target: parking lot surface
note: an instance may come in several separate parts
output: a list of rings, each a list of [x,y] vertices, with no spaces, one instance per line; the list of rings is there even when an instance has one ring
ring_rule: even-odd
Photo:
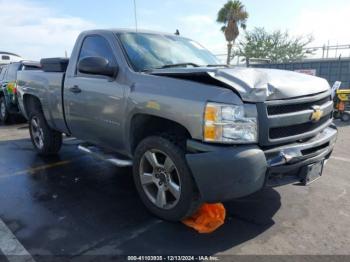
[[[64,255],[74,259],[86,255],[176,255],[187,254],[210,255],[257,254],[327,254],[350,255],[350,125],[337,122],[339,126],[339,136],[334,153],[326,165],[323,177],[309,186],[288,185],[272,189],[268,188],[248,198],[225,203],[227,218],[225,224],[212,234],[201,235],[180,223],[171,223],[162,221],[150,215],[138,197],[133,183],[130,169],[120,169],[82,154],[77,149],[78,141],[70,138],[65,139],[63,149],[57,157],[41,158],[34,152],[29,138],[26,124],[6,126],[0,126],[0,250],[6,255],[27,252],[36,260],[49,255]],[[12,243],[7,246],[2,243]]]

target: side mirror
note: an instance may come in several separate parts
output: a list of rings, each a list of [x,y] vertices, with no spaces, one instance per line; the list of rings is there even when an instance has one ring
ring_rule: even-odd
[[[112,77],[117,75],[118,69],[116,66],[110,66],[109,61],[106,59],[102,57],[86,57],[82,59],[81,59],[78,64],[78,70],[80,73],[98,75],[102,75]]]

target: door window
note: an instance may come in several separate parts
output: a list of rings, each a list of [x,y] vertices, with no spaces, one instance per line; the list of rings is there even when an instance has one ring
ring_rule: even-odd
[[[17,77],[17,72],[20,66],[21,65],[17,63],[13,63],[8,66],[7,76],[6,74],[6,80],[9,81],[15,81]]]
[[[86,57],[95,56],[102,57],[108,60],[111,66],[113,66],[116,64],[112,49],[106,39],[100,36],[95,35],[97,36],[89,36],[84,39],[80,53],[78,61]]]

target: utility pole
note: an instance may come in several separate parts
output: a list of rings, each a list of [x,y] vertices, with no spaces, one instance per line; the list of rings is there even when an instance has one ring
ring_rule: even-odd
[[[324,59],[326,46],[324,43],[322,50],[322,59]]]
[[[339,43],[337,42],[335,53],[335,57],[337,57],[338,51]]]
[[[137,15],[137,11],[136,0],[133,0],[134,4],[134,13],[135,25],[136,33],[138,30],[138,26]]]

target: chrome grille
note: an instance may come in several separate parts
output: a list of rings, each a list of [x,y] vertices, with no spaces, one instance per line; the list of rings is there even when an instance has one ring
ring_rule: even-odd
[[[311,107],[316,105],[320,106],[326,103],[331,100],[330,96],[328,96],[326,97],[316,101],[302,103],[300,104],[280,105],[272,105],[267,107],[268,113],[268,115],[274,115],[290,113],[299,111],[306,110],[310,109]]]
[[[259,131],[260,143],[267,146],[275,144],[279,144],[298,141],[315,135],[332,123],[333,102],[331,100],[330,92],[326,92],[321,94],[293,99],[288,100],[268,101],[258,105],[259,119]],[[319,106],[323,113],[322,118],[318,121],[312,121],[311,116],[314,111],[313,106]]]
[[[317,122],[308,122],[300,124],[288,126],[272,128],[269,131],[269,137],[272,139],[284,138],[285,137],[293,136],[304,133],[309,132],[323,125],[329,121],[330,117],[328,114],[327,116],[322,118]]]

